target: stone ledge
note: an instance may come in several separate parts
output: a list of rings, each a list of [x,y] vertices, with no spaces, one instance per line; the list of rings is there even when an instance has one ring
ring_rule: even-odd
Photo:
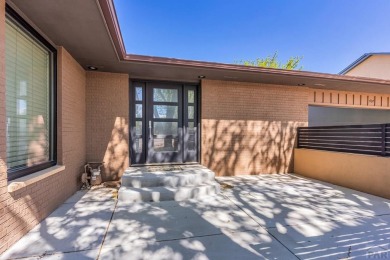
[[[55,165],[55,166],[42,170],[14,180],[9,182],[8,185],[8,193],[12,193],[18,190],[38,182],[42,180],[59,172],[61,172],[65,170],[65,166],[63,165]]]

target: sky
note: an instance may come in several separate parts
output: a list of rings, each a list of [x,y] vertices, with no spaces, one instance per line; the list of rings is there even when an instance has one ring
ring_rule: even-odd
[[[338,73],[362,55],[369,52],[390,52],[390,0],[239,0],[115,0],[114,2],[127,53],[194,60],[228,63],[236,63],[243,60],[253,60],[270,56],[277,52],[280,61],[285,61],[290,57],[303,56],[301,63],[303,70],[328,73]]]

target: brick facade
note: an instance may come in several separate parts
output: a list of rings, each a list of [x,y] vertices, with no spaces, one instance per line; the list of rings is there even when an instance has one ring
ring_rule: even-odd
[[[104,161],[103,176],[104,180],[118,180],[129,164],[129,130],[128,126],[129,114],[129,78],[127,74],[106,73],[98,72],[87,72],[87,94],[86,98],[87,110],[86,127],[87,125],[87,162],[100,162]]]
[[[202,80],[202,147],[201,151],[202,164],[208,167],[221,176],[226,176],[246,174],[275,173],[284,173],[292,171],[292,157],[296,136],[296,130],[298,126],[306,126],[308,119],[308,89],[300,87],[222,81]]]
[[[283,173],[292,171],[292,155],[296,137],[296,127],[301,126],[306,126],[308,118],[308,98],[309,92],[307,88],[291,86],[282,86],[237,82],[202,80],[202,164],[212,169],[219,175],[230,175],[272,173]],[[105,180],[118,179],[129,164],[129,129],[128,125],[129,115],[129,79],[127,74],[104,73],[98,72],[87,72],[87,161],[104,161],[104,169],[103,176]]]

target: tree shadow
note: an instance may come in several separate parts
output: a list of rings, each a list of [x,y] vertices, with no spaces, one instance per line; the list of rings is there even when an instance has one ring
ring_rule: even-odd
[[[261,121],[241,120],[224,120],[202,119],[202,164],[214,171],[219,176],[250,175],[256,175],[266,173],[286,173],[292,171],[292,163],[293,149],[295,145],[298,127],[306,125],[306,122]]]
[[[79,192],[54,212],[17,244],[6,256],[40,256],[58,253],[63,253],[71,257],[73,253],[90,254],[89,258],[96,258],[100,247],[103,242],[100,259],[135,259],[156,258],[174,259],[211,258],[235,259],[239,257],[246,259],[270,258],[277,259],[290,259],[295,257],[291,252],[303,259],[316,259],[362,257],[385,250],[390,238],[390,201],[366,194],[320,182],[285,174],[236,177],[223,177],[218,179],[231,184],[232,189],[225,189],[221,195],[201,200],[193,200],[181,202],[137,203],[119,203],[113,215],[115,202],[105,188],[87,193]],[[108,230],[103,240],[108,225]]]
[[[111,131],[111,135],[108,142],[103,154],[101,154],[99,158],[89,158],[89,160],[93,160],[97,162],[104,162],[102,169],[102,175],[103,181],[119,180],[125,170],[129,165],[129,142],[128,144],[129,134],[128,119],[123,117],[116,117],[113,127]],[[98,142],[102,142],[102,140],[94,140]]]
[[[297,256],[304,259],[336,259],[354,257],[366,257],[370,254],[377,254],[380,246],[386,248],[380,252],[390,252],[390,201],[386,199],[326,183],[310,180],[296,175],[272,175],[250,176],[238,178],[222,177],[218,180],[228,184],[234,189],[224,190],[224,195],[241,208],[258,223],[267,228],[269,232],[292,251]]]
[[[212,200],[196,200],[184,202],[140,203],[125,204],[117,207],[114,214],[107,233],[104,237],[107,228],[110,222],[115,202],[111,199],[104,199],[98,200],[99,194],[92,194],[88,196],[84,194],[73,199],[61,206],[9,250],[1,257],[12,258],[33,256],[40,257],[62,254],[71,258],[74,253],[92,253],[91,259],[96,259],[100,247],[104,240],[100,259],[128,259],[163,258],[168,259],[209,258],[239,256],[249,259],[265,258],[275,247],[284,250],[264,229],[256,230],[259,226],[239,209],[222,197],[216,197]]]
[[[2,259],[11,259],[30,256],[37,257],[41,257],[59,252],[64,253],[94,249],[100,246],[103,237],[102,236],[105,232],[111,216],[114,209],[115,201],[113,201],[112,196],[105,199],[100,199],[99,194],[94,193],[94,197],[86,196],[87,191],[80,191],[55,210],[46,218],[39,223],[34,223],[32,229],[16,243],[0,257]]]
[[[79,173],[79,164],[71,165],[68,166],[66,171],[59,172],[53,175],[45,177],[37,183],[33,183],[20,187],[21,183],[17,181],[11,185],[19,187],[13,191],[8,191],[9,184],[6,178],[7,172],[2,173],[1,180],[4,185],[0,190],[0,251],[4,250],[12,245],[44,219],[77,190],[80,182]],[[0,164],[5,163],[0,160]]]
[[[243,212],[223,197],[219,196],[206,200],[194,200],[180,203],[174,202],[147,203],[123,205],[118,208],[110,225],[102,252],[102,259],[199,259],[233,259],[239,257],[246,259],[262,259],[273,252],[275,259],[284,259],[280,256],[284,254],[292,256],[263,229],[259,229],[258,225]]]

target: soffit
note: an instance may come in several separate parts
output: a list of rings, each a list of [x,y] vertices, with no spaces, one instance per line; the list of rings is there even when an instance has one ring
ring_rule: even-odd
[[[390,93],[390,81],[374,79],[309,72],[302,72],[248,67],[235,65],[216,63],[134,55],[125,55],[115,48],[114,43],[119,41],[109,29],[111,21],[107,20],[107,16],[103,17],[103,11],[109,4],[102,7],[102,3],[111,3],[111,0],[36,0],[32,1],[20,0],[7,1],[14,5],[56,45],[65,47],[68,52],[86,69],[89,64],[98,67],[100,71],[122,73],[128,73],[130,78],[168,80],[176,81],[199,82],[198,75],[204,75],[208,79],[238,81],[287,85],[296,85],[304,83],[306,87],[326,89],[333,89],[351,91],[385,93]]]

